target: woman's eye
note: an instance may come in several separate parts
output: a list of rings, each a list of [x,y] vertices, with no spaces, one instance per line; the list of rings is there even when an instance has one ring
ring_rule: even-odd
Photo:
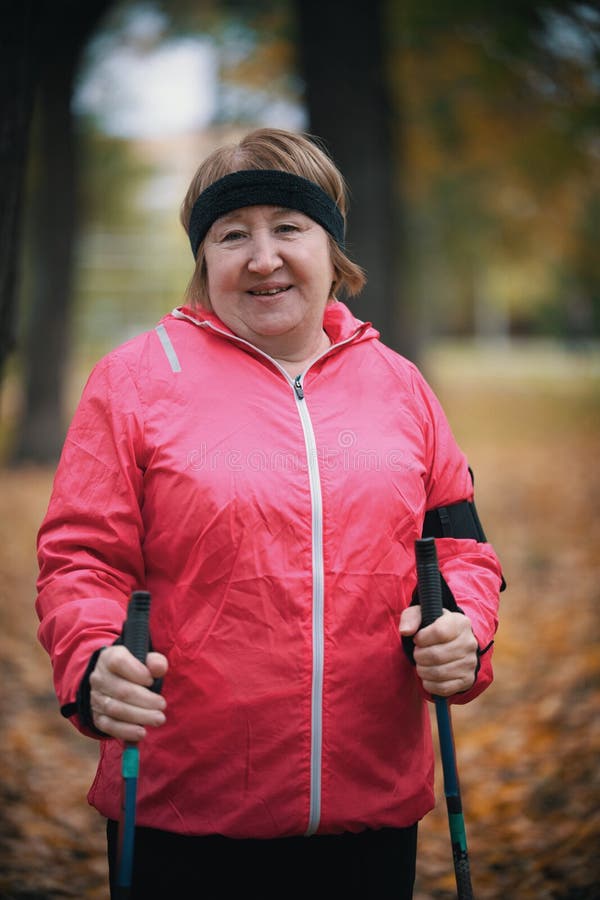
[[[282,223],[277,226],[276,231],[279,233],[290,233],[294,232],[298,230],[298,226],[293,223]]]
[[[220,239],[224,242],[233,241],[241,239],[244,235],[244,233],[240,231],[236,230],[232,230],[223,235],[224,236]]]

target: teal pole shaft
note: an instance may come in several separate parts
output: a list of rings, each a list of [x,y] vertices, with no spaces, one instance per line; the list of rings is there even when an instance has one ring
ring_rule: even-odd
[[[117,868],[117,876],[116,883],[119,900],[129,900],[131,893],[134,854],[137,788],[139,769],[139,746],[133,742],[125,742],[121,761],[122,787],[121,814],[119,825]],[[136,658],[145,663],[149,647],[149,627],[150,593],[143,591],[134,591],[129,602],[123,635],[124,645]]]
[[[447,809],[458,900],[473,900],[473,896],[464,820],[456,760],[456,756],[450,709],[446,697],[434,696],[434,700],[444,781],[444,791]],[[442,615],[443,607],[440,575],[434,537],[415,541],[419,600],[422,610],[422,627],[429,625]]]
[[[473,897],[465,828],[457,769],[451,718],[449,706],[445,698],[434,697],[444,781],[444,791],[448,816],[454,868],[457,887],[457,897],[461,900],[472,900]]]
[[[122,790],[121,818],[119,832],[119,845],[117,877],[117,886],[120,900],[125,900],[129,899],[132,878],[135,831],[137,784],[139,769],[139,751],[137,745],[132,743],[126,743],[123,749],[121,771],[123,781]]]

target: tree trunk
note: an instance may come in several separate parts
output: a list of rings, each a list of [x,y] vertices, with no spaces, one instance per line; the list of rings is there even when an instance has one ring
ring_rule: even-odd
[[[298,25],[301,69],[305,79],[310,131],[324,139],[334,159],[348,182],[351,202],[347,239],[348,254],[367,270],[368,282],[363,294],[350,303],[358,317],[374,322],[385,342],[411,358],[416,356],[415,331],[403,305],[402,283],[403,231],[402,203],[396,175],[399,155],[394,111],[386,69],[385,4],[382,0],[347,2],[343,0],[296,0],[295,7]]]
[[[19,4],[11,5],[0,15],[0,381],[8,357],[15,347],[16,302],[22,210],[30,125],[35,90],[38,53],[36,45],[38,31],[36,27],[39,16],[34,14],[33,0],[22,0]]]
[[[77,218],[77,149],[71,107],[73,88],[82,49],[102,14],[111,4],[105,0],[89,0],[84,5],[64,1],[47,24],[46,46],[37,101],[37,173],[28,212],[31,221],[33,284],[31,302],[23,348],[24,400],[12,455],[12,463],[54,463],[59,456],[65,433],[63,408],[65,379],[71,336],[73,263]]]
[[[76,175],[73,125],[70,112],[74,60],[63,53],[44,74],[38,97],[36,130],[38,137],[38,176],[35,181],[28,211],[33,250],[32,294],[23,349],[24,383],[24,398],[21,421],[14,450],[14,461],[43,463],[55,460],[59,454],[64,437],[62,405],[66,361],[69,347],[72,289],[73,253],[75,234]]]

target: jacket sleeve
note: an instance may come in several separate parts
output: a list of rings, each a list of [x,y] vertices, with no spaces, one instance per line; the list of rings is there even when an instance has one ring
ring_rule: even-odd
[[[143,422],[138,394],[126,365],[114,354],[100,362],[91,374],[68,432],[56,474],[48,510],[38,534],[38,559],[40,568],[36,608],[40,621],[38,637],[51,658],[56,692],[62,708],[73,711],[79,685],[94,652],[104,646],[112,644],[121,632],[130,591],[144,587],[144,567],[142,551],[143,526],[141,509],[143,485]],[[95,734],[75,715],[71,721],[85,734]]]
[[[488,542],[470,538],[441,537],[435,540],[441,572],[459,610],[468,617],[479,647],[479,667],[475,683],[470,690],[449,698],[452,703],[465,703],[478,696],[493,680],[492,653],[494,638],[498,625],[499,594],[503,584],[501,565],[493,548]],[[473,500],[473,482],[466,458],[457,445],[439,401],[425,380],[417,373],[415,387],[424,415],[423,423],[427,458],[426,493],[426,512],[440,507]]]

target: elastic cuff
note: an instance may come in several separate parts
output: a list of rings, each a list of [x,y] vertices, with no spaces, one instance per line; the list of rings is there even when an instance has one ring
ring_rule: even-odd
[[[107,647],[103,646],[92,654],[78,688],[75,702],[65,704],[59,709],[62,715],[67,718],[77,715],[82,725],[98,737],[107,738],[111,736],[96,727],[93,720],[90,696],[91,692],[90,685],[90,677],[96,665],[100,654]],[[154,678],[150,690],[156,693],[161,693],[164,678]],[[113,642],[113,646],[125,644],[122,634]]]
[[[477,651],[477,665],[476,670],[475,677],[476,679],[481,667],[481,657],[489,651],[490,651],[494,644],[494,640],[491,640],[486,647],[482,649],[478,648]]]
[[[78,688],[75,701],[64,705],[59,709],[64,718],[70,718],[75,715],[79,718],[81,725],[98,737],[107,738],[110,736],[98,729],[95,725],[93,719],[90,702],[90,676],[97,662],[99,655],[105,648],[101,647],[92,654]]]

